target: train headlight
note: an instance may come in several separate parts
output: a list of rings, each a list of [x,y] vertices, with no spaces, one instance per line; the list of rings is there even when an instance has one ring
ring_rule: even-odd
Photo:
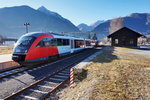
[[[25,53],[29,52],[27,51],[29,50],[25,50]]]

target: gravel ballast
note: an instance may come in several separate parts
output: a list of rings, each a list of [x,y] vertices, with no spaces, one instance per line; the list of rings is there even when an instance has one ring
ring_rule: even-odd
[[[53,73],[54,72],[55,72],[60,69],[72,63],[77,60],[77,59],[87,55],[87,54],[96,52],[98,50],[94,50],[95,49],[91,50],[86,50],[81,53],[70,57],[60,61],[56,63],[50,64],[46,66],[39,69],[38,69],[31,71],[26,71],[28,72],[21,75],[17,75],[17,76],[12,78],[5,81],[1,81],[0,86],[0,99],[2,99],[9,95],[10,95],[15,92],[16,92],[21,89],[28,86],[32,83],[36,81],[41,79],[46,76]]]

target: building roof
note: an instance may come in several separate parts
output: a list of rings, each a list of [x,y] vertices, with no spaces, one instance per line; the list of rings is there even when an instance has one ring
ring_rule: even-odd
[[[120,29],[107,36],[109,38],[110,38],[114,35],[117,34],[122,31],[127,30],[128,30],[138,35],[138,37],[145,36],[141,34],[130,29],[131,28],[124,27]]]

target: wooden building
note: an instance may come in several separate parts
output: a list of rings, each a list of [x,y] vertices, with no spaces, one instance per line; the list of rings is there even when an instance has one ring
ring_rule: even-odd
[[[127,46],[125,47],[131,46],[129,47],[133,46],[137,46],[137,42],[139,37],[143,36],[143,35],[130,29],[126,27],[124,27],[122,28],[117,31],[113,33],[106,37],[111,38],[111,46]]]

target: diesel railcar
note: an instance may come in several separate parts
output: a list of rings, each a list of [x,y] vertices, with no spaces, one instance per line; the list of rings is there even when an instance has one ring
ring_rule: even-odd
[[[63,56],[71,53],[78,52],[86,48],[90,48],[94,47],[91,44],[91,42],[94,40],[79,38],[69,36],[65,36],[60,34],[52,33],[45,33],[31,32],[33,33],[28,33],[20,37],[20,38],[15,45],[12,56],[12,59],[16,62],[17,62],[22,65],[24,65],[37,64],[42,62],[52,60],[50,59],[56,58],[60,56]]]

